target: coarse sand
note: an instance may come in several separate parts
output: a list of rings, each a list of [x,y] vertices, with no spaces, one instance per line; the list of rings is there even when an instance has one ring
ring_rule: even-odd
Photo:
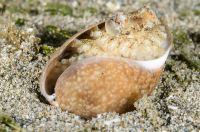
[[[187,132],[192,130],[196,131],[200,131],[200,76],[199,72],[200,44],[200,4],[198,0],[179,0],[175,1],[169,0],[144,0],[132,1],[126,0],[122,1],[118,0],[113,1],[99,0],[95,1],[91,0],[61,0],[52,6],[53,0],[45,0],[25,1],[21,0],[11,1],[2,0],[0,3],[0,92],[0,111],[8,114],[22,127],[24,131],[182,131]],[[59,108],[49,105],[41,95],[39,88],[39,81],[42,70],[49,59],[50,54],[46,55],[37,48],[47,44],[56,44],[52,41],[42,38],[44,28],[50,25],[72,32],[72,34],[79,31],[85,27],[113,15],[119,10],[127,12],[138,9],[147,4],[160,16],[165,16],[167,22],[174,36],[174,47],[172,52],[166,63],[165,69],[158,85],[151,96],[144,97],[135,103],[136,110],[126,113],[120,115],[116,113],[104,113],[99,115],[95,118],[89,120],[85,120],[74,114],[63,111]],[[0,130],[12,131],[14,129],[0,120]],[[53,34],[47,34],[55,40],[60,40],[59,36],[50,36]],[[60,42],[67,39],[64,35]]]

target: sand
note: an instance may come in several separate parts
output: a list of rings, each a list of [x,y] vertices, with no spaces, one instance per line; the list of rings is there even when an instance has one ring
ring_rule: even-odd
[[[26,1],[18,0],[15,2],[7,2],[3,0],[0,4],[1,17],[0,18],[0,32],[7,32],[7,34],[1,35],[0,40],[0,111],[8,114],[26,131],[187,131],[200,131],[200,88],[199,63],[200,43],[199,39],[200,35],[200,18],[199,11],[200,6],[198,0],[176,0],[178,1],[164,0],[157,1],[151,0],[138,0],[137,2],[127,1],[116,1],[113,3],[100,0],[94,1],[90,0],[86,1],[78,0],[74,1],[70,0],[68,2],[62,1],[58,2],[62,4],[67,4],[73,8],[73,15],[66,15],[66,11],[57,11],[55,16],[48,12],[47,7],[47,3],[52,3],[54,0],[44,0]],[[126,113],[120,115],[116,113],[104,113],[99,115],[95,118],[89,120],[85,120],[74,114],[63,111],[59,108],[49,105],[41,95],[39,89],[39,81],[42,70],[49,58],[50,54],[46,56],[36,49],[42,45],[48,44],[48,41],[39,44],[38,35],[43,33],[42,28],[48,25],[53,25],[71,32],[77,32],[84,27],[99,21],[113,15],[117,10],[128,11],[132,11],[141,7],[149,2],[150,7],[160,16],[165,16],[168,24],[174,34],[174,47],[172,52],[166,63],[165,69],[158,85],[151,96],[145,97],[135,103],[136,110]],[[15,23],[18,18],[25,18],[25,24],[8,32],[8,27],[16,25]],[[12,131],[13,129],[0,121],[0,126],[1,130]],[[13,8],[20,6],[20,9]]]

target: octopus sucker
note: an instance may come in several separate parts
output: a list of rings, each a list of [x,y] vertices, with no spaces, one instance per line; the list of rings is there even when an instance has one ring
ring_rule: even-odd
[[[51,57],[43,71],[40,83],[40,89],[42,94],[50,104],[61,108],[62,110],[71,112],[86,118],[94,117],[98,114],[106,112],[112,112],[123,113],[128,111],[132,107],[134,102],[141,98],[144,95],[150,95],[157,84],[159,80],[164,67],[165,62],[172,47],[171,37],[167,26],[156,15],[153,11],[146,7],[134,12],[128,13],[119,13],[106,21],[95,24],[79,32],[66,41]]]

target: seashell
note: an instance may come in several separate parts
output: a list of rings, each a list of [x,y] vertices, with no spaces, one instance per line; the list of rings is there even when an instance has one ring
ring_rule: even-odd
[[[64,43],[51,57],[42,74],[40,85],[40,89],[42,94],[47,100],[51,104],[60,108],[87,118],[95,116],[100,113],[109,112],[114,112],[123,113],[129,110],[133,107],[133,103],[139,99],[145,94],[149,95],[155,87],[163,70],[164,64],[172,46],[170,34],[167,27],[156,16],[153,11],[145,7],[134,12],[126,14],[121,13],[109,20],[91,26],[76,34]]]

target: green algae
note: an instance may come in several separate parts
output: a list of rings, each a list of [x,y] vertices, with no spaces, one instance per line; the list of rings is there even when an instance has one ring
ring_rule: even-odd
[[[40,34],[39,36],[41,40],[41,44],[45,44],[55,47],[59,47],[62,43],[62,42],[71,37],[71,33],[68,30],[62,29],[58,27],[51,25],[47,25],[49,26],[44,27],[41,32],[41,36]]]
[[[200,32],[185,31],[181,29],[176,29],[173,31],[173,35],[175,39],[174,38],[174,43],[177,45],[174,45],[179,47],[180,46],[182,47],[186,45],[193,44],[195,45],[199,43],[200,41]]]
[[[26,8],[14,5],[15,6],[9,6],[4,10],[7,10],[11,13],[13,14],[18,13],[23,14],[38,15],[39,13],[39,11],[35,8],[31,7],[33,8],[30,7],[29,9],[28,7]]]
[[[181,29],[176,29],[173,31],[174,41],[175,46],[182,46],[183,45],[192,43],[192,41],[189,35],[186,31],[182,31]]]
[[[38,8],[38,3],[39,5],[38,1],[27,0],[23,1],[25,0],[16,0],[18,1],[8,0],[9,1],[5,0],[1,0],[0,3],[0,11],[2,14],[6,11],[11,13],[14,14],[27,14],[27,13],[31,15],[35,15],[40,13],[39,12],[37,8]],[[23,4],[17,4],[20,3],[23,2]]]
[[[184,19],[189,16],[190,16],[192,12],[191,11],[186,9],[187,10],[183,10],[179,13],[179,17],[180,19]]]
[[[194,9],[193,12],[195,15],[200,16],[200,9]]]
[[[194,43],[195,44],[200,43],[200,32],[190,32],[189,35],[192,40]]]
[[[93,14],[97,13],[97,9],[93,7],[86,7],[88,8],[84,9],[84,12],[88,12],[93,15]]]
[[[20,18],[19,18],[15,21],[15,25],[20,26],[26,25],[25,24],[26,19]]]
[[[68,15],[72,15],[73,14],[73,10],[72,9],[69,5],[57,3],[48,3],[45,8],[45,12],[48,12],[52,15],[59,15],[60,14],[64,16]]]
[[[46,56],[49,55],[55,51],[55,48],[51,47],[53,46],[49,46],[45,44],[41,46],[40,47],[40,51],[39,52]]]
[[[195,69],[199,72],[200,72],[200,61],[196,60],[195,61],[191,55],[187,53],[182,51],[181,55],[180,53],[180,58],[179,59],[185,62],[190,68],[194,68]]]
[[[23,132],[24,131],[12,118],[8,115],[4,113],[0,112],[0,123],[6,125],[4,126],[8,126],[4,128],[5,127],[0,127],[0,131],[8,131],[8,127],[9,128],[14,131],[19,132]]]
[[[24,8],[17,5],[12,5],[14,6],[9,6],[5,9],[7,10],[11,13],[18,13],[25,14],[27,11],[28,10]]]
[[[194,53],[193,53],[190,51],[188,51],[187,46],[190,45],[195,45],[199,40],[196,34],[184,31],[180,29],[177,29],[173,31],[174,41],[175,49],[179,51],[178,59],[184,62],[189,66],[187,67],[193,68],[198,71],[200,71],[200,64],[199,60],[195,60],[194,57]]]
[[[1,14],[5,11],[6,7],[6,5],[5,4],[0,2],[0,14]]]

